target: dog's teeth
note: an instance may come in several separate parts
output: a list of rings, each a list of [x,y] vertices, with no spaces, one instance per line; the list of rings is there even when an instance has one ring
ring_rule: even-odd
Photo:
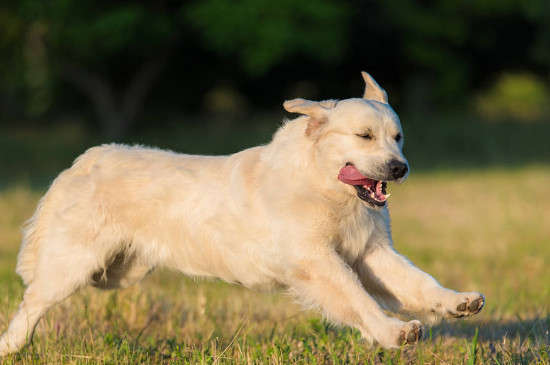
[[[388,194],[384,194],[386,200],[387,199],[389,198],[391,194],[389,192]]]
[[[373,192],[371,192],[370,195],[371,198],[375,199],[375,193]]]

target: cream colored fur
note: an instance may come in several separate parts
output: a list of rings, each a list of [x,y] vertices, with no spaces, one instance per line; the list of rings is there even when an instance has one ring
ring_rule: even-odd
[[[338,171],[350,161],[369,178],[387,181],[387,164],[392,158],[407,163],[401,151],[403,141],[395,142],[395,135],[402,132],[398,118],[388,104],[386,93],[364,72],[367,87],[363,98],[318,103],[299,99],[284,103],[287,110],[306,114],[283,124],[270,143],[228,156],[213,157],[185,155],[156,149],[110,144],[89,149],[56,179],[25,228],[17,269],[27,287],[20,307],[0,341],[0,355],[17,351],[29,341],[37,322],[50,307],[86,284],[109,289],[133,284],[156,268],[169,268],[192,276],[217,278],[255,289],[285,288],[306,306],[317,308],[332,321],[358,328],[367,342],[389,347],[416,342],[421,334],[419,321],[404,322],[388,316],[382,309],[425,317],[459,316],[473,314],[481,309],[484,301],[479,293],[459,293],[442,287],[430,276],[420,271],[393,249],[388,207],[375,207],[358,198],[355,188],[337,180]],[[368,129],[376,136],[371,142],[359,137]],[[477,300],[478,309],[471,305]]]

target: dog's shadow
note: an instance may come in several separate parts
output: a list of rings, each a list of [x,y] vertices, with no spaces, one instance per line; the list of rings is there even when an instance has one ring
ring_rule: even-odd
[[[477,329],[479,341],[499,342],[514,341],[522,342],[526,340],[536,341],[549,347],[550,315],[539,315],[524,319],[518,314],[514,319],[509,318],[498,320],[492,319],[448,321],[444,321],[434,326],[426,332],[426,338],[431,335],[434,340],[439,337],[446,338],[462,338],[469,341],[474,337]]]

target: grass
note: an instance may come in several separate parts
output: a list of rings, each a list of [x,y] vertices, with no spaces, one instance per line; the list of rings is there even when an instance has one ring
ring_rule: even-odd
[[[527,137],[541,142],[549,126],[528,126],[525,138],[515,139],[501,130],[497,139],[484,148],[483,136],[472,136],[473,149],[465,150],[459,164],[446,154],[459,146],[452,143],[466,138],[461,128],[454,126],[434,131],[431,138],[438,141],[432,152],[439,170],[415,169],[415,160],[428,158],[427,142],[414,142],[410,135],[422,133],[414,125],[409,129],[407,146],[414,171],[405,185],[391,185],[390,207],[396,248],[446,286],[466,291],[477,290],[487,295],[487,304],[481,314],[468,320],[448,321],[431,328],[419,345],[391,351],[367,348],[355,330],[335,327],[323,321],[317,313],[303,311],[282,293],[260,293],[215,281],[197,281],[172,272],[156,272],[139,284],[120,291],[102,291],[87,287],[55,307],[39,322],[33,343],[23,351],[0,360],[4,364],[38,364],[49,363],[90,364],[100,363],[113,364],[354,364],[550,364],[550,270],[546,267],[550,261],[550,166],[538,160],[547,157],[536,143],[526,144]],[[0,315],[0,331],[5,330],[21,299],[23,286],[14,272],[20,237],[19,227],[32,213],[48,181],[87,146],[101,142],[77,129],[70,128],[37,134],[24,130],[0,135]],[[131,141],[161,145],[177,149],[189,141],[193,152],[226,153],[267,140],[274,126],[256,125],[243,132],[227,130],[172,129],[169,136],[154,133],[132,136]],[[484,133],[498,130],[483,126]],[[512,135],[516,133],[515,127],[506,127]],[[507,148],[524,148],[521,153]]]
[[[550,262],[550,250],[547,246],[550,229],[549,167],[535,166],[523,169],[460,173],[416,173],[402,186],[392,186],[391,210],[396,247],[423,269],[431,273],[445,285],[462,290],[478,290],[487,294],[487,305],[481,315],[465,321],[446,322],[431,329],[420,344],[414,347],[389,351],[366,348],[355,330],[334,327],[322,321],[316,313],[302,311],[286,296],[275,293],[256,293],[240,287],[217,282],[194,281],[175,273],[157,272],[138,285],[120,291],[103,291],[87,288],[53,308],[39,324],[33,344],[21,353],[4,358],[3,363],[103,363],[124,364],[147,363],[206,363],[249,364],[329,363],[404,364],[408,363],[469,364],[550,364],[549,328],[550,274],[545,263]],[[5,329],[19,302],[24,289],[14,272],[19,240],[18,227],[32,212],[41,193],[21,187],[0,192],[0,251],[0,329]]]

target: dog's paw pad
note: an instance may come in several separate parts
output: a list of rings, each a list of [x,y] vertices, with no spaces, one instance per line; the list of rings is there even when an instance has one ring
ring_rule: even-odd
[[[472,314],[476,314],[477,313],[483,308],[484,302],[483,298],[481,297],[479,297],[479,298],[473,301],[472,302],[468,307],[468,311]]]
[[[405,330],[401,331],[398,341],[398,346],[408,345],[412,345],[415,344],[421,339],[422,335],[422,329],[420,325],[414,324],[413,328],[407,333]]]
[[[483,296],[479,296],[471,301],[469,300],[460,304],[456,307],[456,311],[449,311],[449,315],[454,318],[461,318],[479,313],[484,305],[485,301]]]

